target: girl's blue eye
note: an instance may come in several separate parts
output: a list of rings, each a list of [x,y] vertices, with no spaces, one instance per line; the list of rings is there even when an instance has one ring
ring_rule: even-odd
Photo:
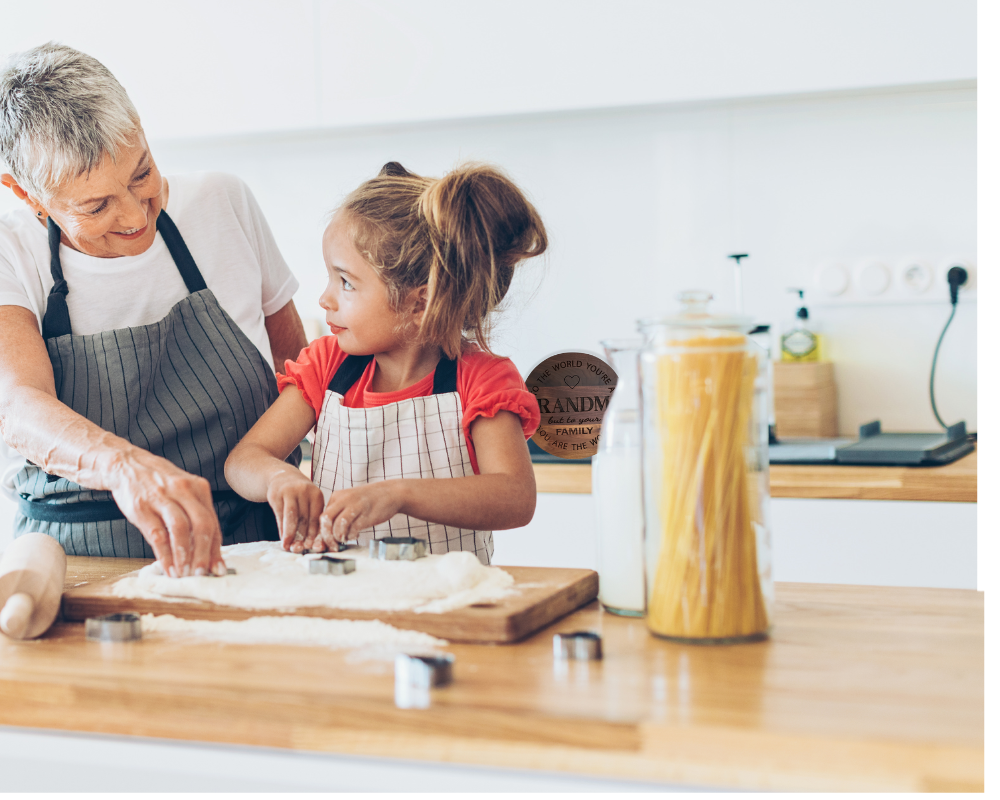
[[[353,285],[345,278],[341,276],[343,286],[346,291],[353,291],[354,289]]]

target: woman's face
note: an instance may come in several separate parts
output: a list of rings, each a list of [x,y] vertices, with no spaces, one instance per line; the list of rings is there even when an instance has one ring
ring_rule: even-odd
[[[55,221],[62,231],[64,243],[87,255],[106,258],[139,255],[151,247],[156,235],[156,219],[163,205],[165,184],[148,149],[144,135],[140,130],[133,142],[120,150],[117,162],[106,156],[97,168],[64,183],[43,208]]]

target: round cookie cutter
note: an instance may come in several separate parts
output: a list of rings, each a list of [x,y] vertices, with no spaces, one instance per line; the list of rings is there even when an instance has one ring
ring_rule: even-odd
[[[602,639],[599,633],[591,631],[577,631],[568,633],[558,633],[553,636],[553,653],[555,658],[560,659],[585,660],[601,660],[603,656],[602,649]]]
[[[85,624],[85,638],[89,641],[112,642],[123,642],[140,640],[142,636],[141,620],[139,615],[131,612],[110,614],[86,619]]]

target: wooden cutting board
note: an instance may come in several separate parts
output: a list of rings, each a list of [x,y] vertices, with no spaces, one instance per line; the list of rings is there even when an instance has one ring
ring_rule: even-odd
[[[135,572],[75,587],[63,593],[62,610],[64,620],[79,621],[104,614],[126,612],[168,614],[187,619],[236,620],[259,616],[281,616],[294,615],[335,619],[378,620],[400,628],[419,631],[455,642],[478,643],[511,643],[521,640],[594,599],[598,591],[598,575],[593,570],[503,566],[504,570],[513,576],[518,594],[490,603],[478,604],[443,613],[417,613],[410,611],[371,611],[317,607],[300,608],[295,611],[244,609],[194,600],[171,601],[114,597],[111,591],[113,584],[124,577],[135,576]]]

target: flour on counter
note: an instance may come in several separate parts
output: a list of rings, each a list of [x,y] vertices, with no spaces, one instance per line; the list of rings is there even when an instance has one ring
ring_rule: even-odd
[[[399,629],[378,621],[333,620],[295,616],[279,616],[257,617],[237,621],[227,620],[217,621],[181,619],[172,615],[145,614],[141,616],[143,635],[154,634],[188,637],[231,643],[256,644],[278,644],[298,646],[315,646],[335,648],[364,648],[421,649],[448,645],[446,641],[419,632]]]
[[[492,602],[514,593],[512,576],[497,567],[485,567],[473,553],[459,551],[430,556],[414,561],[383,561],[369,558],[366,550],[352,549],[339,555],[356,559],[357,570],[349,575],[335,576],[309,573],[309,560],[320,556],[294,554],[283,550],[278,542],[254,542],[221,548],[228,567],[236,568],[236,574],[223,577],[170,578],[164,575],[156,563],[145,567],[134,577],[124,578],[113,584],[112,591],[117,597],[168,600],[196,600],[246,609],[290,610],[307,607],[440,613],[483,602]]]

